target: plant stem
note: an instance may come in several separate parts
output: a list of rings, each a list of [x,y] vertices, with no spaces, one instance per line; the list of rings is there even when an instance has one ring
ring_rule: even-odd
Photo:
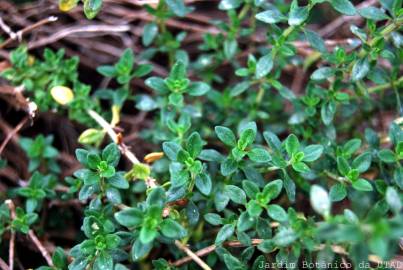
[[[395,82],[391,82],[375,86],[368,88],[368,90],[367,90],[369,94],[375,93],[389,88],[394,86],[399,87],[401,83],[402,85],[403,83],[403,76],[396,81]]]
[[[215,250],[217,246],[213,244],[202,249],[201,249],[194,253],[196,256],[201,257],[205,256],[209,254]],[[171,265],[178,267],[191,261],[193,259],[189,256],[173,262]],[[331,248],[333,252],[339,254],[343,255],[347,255],[348,254],[346,250],[341,246],[336,245],[332,245]],[[239,241],[228,241],[223,243],[223,246],[232,247],[243,247],[246,246]],[[382,262],[381,258],[375,255],[369,255],[368,258],[369,261],[375,264],[378,264]],[[251,239],[252,245],[252,246],[256,246],[260,244],[265,240],[263,239]],[[326,248],[326,245],[319,245],[314,248],[317,250],[322,250]]]
[[[49,254],[49,253],[39,240],[32,229],[30,231],[29,229],[28,235],[32,241],[38,249],[47,262],[48,265],[52,267],[53,267],[53,262]]]
[[[347,183],[348,181],[345,177],[341,177],[336,175],[337,174],[334,174],[329,171],[325,170],[324,172],[327,177],[328,175],[328,177],[341,183]]]
[[[191,259],[192,260],[196,262],[202,269],[207,270],[212,270],[204,261],[200,259],[200,257],[179,241],[177,240],[175,240],[175,244],[178,248],[186,253]]]
[[[244,19],[244,18],[247,14],[250,8],[250,4],[245,4],[241,10],[238,16],[239,21],[240,20]]]
[[[11,232],[11,234],[9,244],[9,269],[12,270],[14,269],[14,253],[15,247],[14,249],[15,243],[15,232],[13,228],[10,228]],[[5,202],[7,205],[10,211],[10,213],[11,221],[12,221],[16,218],[15,207],[15,206],[12,200],[6,200]]]

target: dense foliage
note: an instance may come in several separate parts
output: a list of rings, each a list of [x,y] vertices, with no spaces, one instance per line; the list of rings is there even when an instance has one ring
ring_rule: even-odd
[[[56,157],[60,154],[53,144],[53,136],[39,135],[33,138],[20,137],[19,142],[29,160],[31,178],[16,188],[10,188],[2,199],[10,198],[18,205],[14,212],[9,202],[0,205],[0,224],[1,246],[7,247],[10,233],[26,234],[31,230],[46,235],[42,217],[44,201],[70,202],[78,199],[83,207],[81,233],[77,234],[75,246],[62,246],[54,250],[52,263],[40,269],[160,269],[241,269],[288,268],[334,269],[339,268],[385,269],[400,249],[399,242],[403,234],[402,192],[403,186],[403,108],[401,102],[403,80],[401,76],[403,11],[401,0],[381,0],[378,5],[358,9],[348,0],[313,0],[301,2],[245,0],[221,0],[217,8],[228,16],[213,22],[219,33],[204,33],[197,58],[192,58],[180,46],[187,32],[171,32],[165,23],[171,18],[185,16],[195,10],[181,0],[160,0],[158,4],[143,7],[154,20],[145,25],[141,41],[145,51],[136,56],[129,47],[114,64],[98,66],[97,72],[116,83],[103,89],[95,89],[79,80],[79,58],[66,58],[62,49],[56,52],[46,48],[42,57],[34,59],[23,44],[10,53],[10,67],[0,74],[12,85],[25,87],[24,94],[34,102],[42,113],[54,111],[86,127],[78,139],[83,147],[74,151],[81,168],[64,179]],[[361,16],[365,22],[360,26],[350,25],[351,37],[347,42],[330,46],[309,24],[314,14],[323,7],[331,8],[345,16]],[[124,143],[118,126],[122,109],[133,105],[137,110],[151,112],[152,127],[141,130],[140,137],[154,145],[155,152],[146,155],[143,162],[133,154],[138,146],[129,147]],[[166,76],[155,76],[148,60],[165,56],[169,72]],[[297,67],[309,74],[300,91],[291,90],[290,76],[298,76],[292,70]],[[87,18],[95,18],[102,7],[102,0],[82,0]],[[210,251],[199,254],[201,260],[178,261],[187,249],[195,252],[209,245]],[[384,131],[380,127],[378,114],[385,111],[393,118]],[[60,0],[60,9],[67,12],[78,4],[78,0]],[[149,92],[133,91],[131,83],[134,79],[143,81]],[[254,41],[258,32],[264,35],[264,43]],[[129,159],[131,166],[125,169],[122,159]],[[63,225],[50,221],[55,226],[63,233]],[[247,52],[247,59],[242,58],[243,51]],[[0,166],[8,166],[4,159]]]

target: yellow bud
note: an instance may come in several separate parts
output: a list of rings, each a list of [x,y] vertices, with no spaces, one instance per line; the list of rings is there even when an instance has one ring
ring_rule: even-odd
[[[58,103],[62,105],[65,105],[72,101],[74,99],[74,95],[72,90],[70,88],[63,86],[56,86],[51,89],[51,94],[54,100]]]
[[[113,105],[112,108],[112,115],[111,126],[114,127],[120,122],[120,107],[116,105]]]
[[[148,154],[144,157],[144,161],[147,163],[151,163],[162,158],[164,155],[164,153],[162,152],[153,152]]]
[[[82,133],[81,134],[78,139],[79,143],[86,144],[91,144],[100,142],[104,137],[105,133],[103,130],[93,129],[95,128],[91,128],[86,130]]]
[[[29,55],[28,58],[28,65],[31,66],[33,65],[35,61],[35,57],[31,55]]]
[[[66,12],[74,8],[75,7],[76,7],[78,0],[59,0],[59,9],[64,12]]]

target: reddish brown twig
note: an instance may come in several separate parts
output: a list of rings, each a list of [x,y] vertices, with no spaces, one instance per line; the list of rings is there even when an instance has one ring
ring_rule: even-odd
[[[27,45],[29,49],[40,47],[57,41],[67,36],[79,33],[89,33],[89,32],[101,34],[107,32],[115,33],[120,32],[125,32],[130,30],[130,25],[87,25],[85,26],[75,26],[64,28],[48,37],[31,42]]]
[[[192,251],[178,240],[175,240],[175,245],[181,250],[185,252],[188,256],[189,260],[192,260],[199,265],[202,269],[207,270],[211,270],[211,268],[202,260],[200,258],[197,254]]]
[[[199,250],[194,254],[198,256],[198,257],[202,257],[207,255],[215,250],[217,246],[214,244]],[[189,256],[187,256],[172,263],[173,266],[178,267],[191,261],[193,259]],[[223,246],[232,247],[241,247],[245,246],[238,241],[227,241],[229,242],[224,242]],[[252,245],[256,246],[260,244],[263,240],[264,239],[252,239]]]
[[[21,39],[23,35],[31,31],[48,23],[56,21],[58,18],[54,16],[51,16],[47,18],[39,21],[33,24],[28,26],[23,29],[16,32],[16,37],[17,35],[18,39]],[[0,44],[0,49],[4,48],[5,47],[15,40],[16,39],[11,37],[7,39],[7,40]]]
[[[0,147],[0,156],[8,143],[13,137],[14,135],[18,133],[18,132],[24,125],[29,119],[29,116],[26,116],[13,130],[9,133],[2,143]]]
[[[45,247],[42,244],[35,234],[33,230],[29,230],[28,235],[29,237],[38,249],[47,262],[47,263],[49,266],[53,266],[53,262],[49,253]]]
[[[213,244],[197,251],[198,252],[194,252],[195,256],[202,257],[207,255],[215,250],[217,246]],[[190,256],[187,256],[172,263],[170,264],[176,267],[178,267],[189,262],[193,260]],[[343,247],[336,245],[332,245],[331,248],[333,252],[342,255],[346,255],[349,253]],[[246,246],[239,241],[228,241],[223,243],[223,246],[230,247],[243,247]],[[376,265],[378,265],[383,261],[378,256],[374,255],[369,255],[368,260]],[[251,241],[251,245],[253,246],[257,246],[258,245],[264,241],[264,239],[252,239]],[[315,248],[317,250],[321,250],[327,247],[325,246],[327,245],[320,245]],[[275,224],[276,227],[279,224]]]
[[[4,260],[0,258],[0,269],[5,270],[9,270],[9,268],[5,261]]]
[[[11,234],[9,244],[9,269],[14,269],[14,253],[15,247],[14,249],[15,243],[15,232],[12,228],[11,230]],[[5,202],[7,205],[10,211],[11,220],[14,220],[16,215],[15,212],[15,206],[12,200],[6,200]]]

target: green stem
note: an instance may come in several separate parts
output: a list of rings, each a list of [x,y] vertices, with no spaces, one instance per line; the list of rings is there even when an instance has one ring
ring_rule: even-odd
[[[396,81],[378,85],[373,87],[368,88],[368,93],[370,94],[378,92],[389,88],[395,86],[396,88],[400,86],[403,82],[403,76]]]
[[[245,4],[241,10],[238,16],[239,21],[240,20],[244,19],[244,18],[247,14],[250,8],[250,4]]]
[[[325,170],[324,173],[325,175],[331,179],[335,180],[341,183],[348,183],[348,181],[345,177],[341,177],[337,175],[332,173],[329,171]]]
[[[400,97],[399,93],[396,86],[394,82],[392,80],[391,85],[392,87],[396,96],[397,110],[398,111],[400,116],[402,116],[403,114],[403,110]]]
[[[264,94],[264,88],[260,85],[256,98],[256,100],[257,108],[258,108],[263,98]]]
[[[371,40],[368,44],[371,47],[381,40],[382,39],[386,39],[393,31],[397,30],[401,26],[401,22],[399,21],[395,22],[393,22],[385,27],[380,33],[380,36],[377,37]]]

